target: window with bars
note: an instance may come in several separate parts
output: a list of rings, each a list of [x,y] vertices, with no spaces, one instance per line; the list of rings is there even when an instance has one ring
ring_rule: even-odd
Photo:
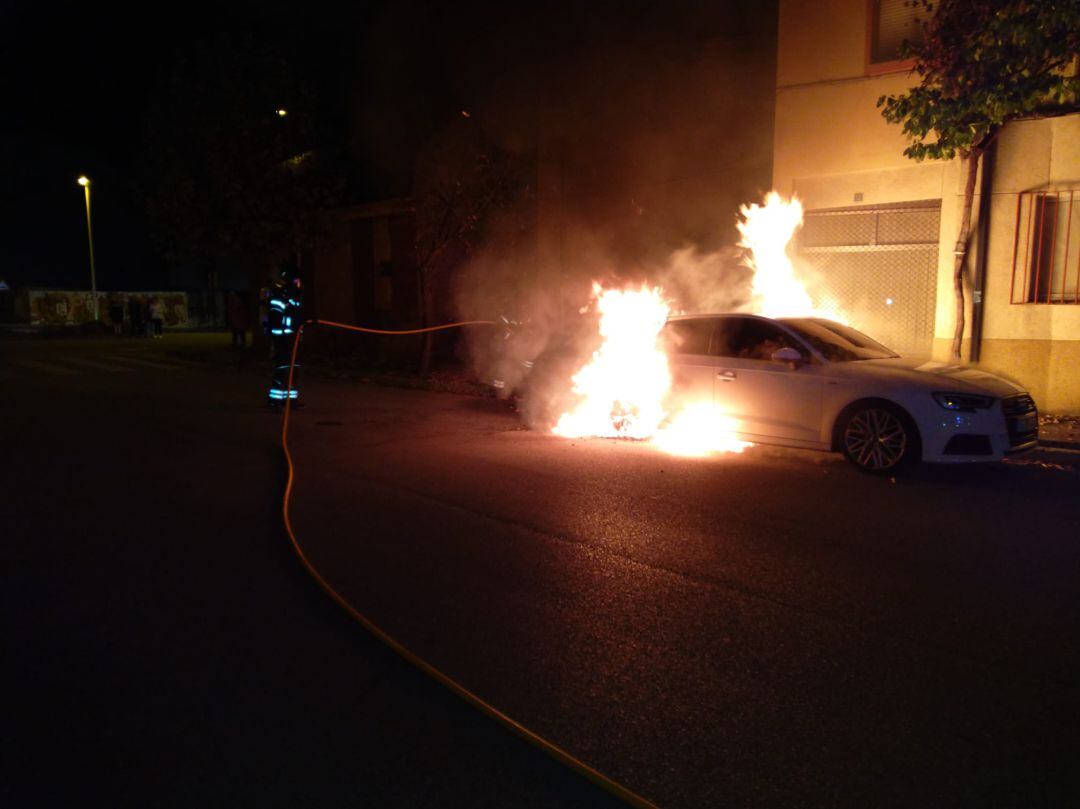
[[[1017,195],[1016,218],[1014,233],[1011,304],[1080,304],[1080,228],[1080,206],[1075,205],[1076,189],[1023,192]]]
[[[901,58],[901,46],[905,40],[916,46],[923,40],[922,20],[926,15],[926,9],[911,0],[868,0],[868,45],[867,62],[870,72],[883,72],[908,66],[910,62]]]

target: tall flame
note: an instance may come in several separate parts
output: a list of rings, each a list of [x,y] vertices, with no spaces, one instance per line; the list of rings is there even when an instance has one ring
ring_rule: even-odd
[[[573,378],[573,392],[580,397],[578,405],[560,417],[553,432],[566,437],[592,436],[649,439],[665,452],[687,456],[701,456],[716,452],[740,452],[750,444],[735,437],[739,424],[710,400],[674,403],[668,360],[660,341],[660,333],[669,315],[669,304],[658,287],[606,289],[594,283],[593,292],[600,317],[601,346]],[[744,205],[740,210],[740,245],[749,251],[747,262],[753,271],[751,308],[754,312],[771,317],[818,316],[846,320],[840,312],[817,308],[787,253],[788,244],[802,221],[803,207],[796,198],[786,202],[777,192],[770,192],[762,205]]]
[[[659,335],[668,317],[669,308],[659,288],[616,290],[594,285],[593,290],[600,316],[599,332],[604,341],[588,363],[573,378],[573,392],[583,397],[576,408],[562,415],[554,429],[555,434],[571,437],[586,436],[648,438],[654,434],[666,414],[662,404],[672,385],[666,354],[658,346]]]
[[[769,317],[822,317],[847,323],[847,318],[838,310],[816,306],[788,255],[788,246],[795,232],[803,223],[803,207],[797,197],[787,201],[773,190],[766,195],[764,205],[751,204],[740,207],[741,220],[736,224],[742,237],[738,245],[749,250],[747,264],[753,271],[751,308],[754,313]]]

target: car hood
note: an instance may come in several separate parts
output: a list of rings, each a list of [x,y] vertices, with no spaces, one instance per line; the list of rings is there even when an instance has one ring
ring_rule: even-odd
[[[918,358],[897,357],[892,358],[865,360],[852,364],[872,367],[890,375],[894,374],[925,383],[929,387],[948,392],[981,394],[1002,397],[1024,392],[1023,387],[1003,377],[970,366],[949,364]]]

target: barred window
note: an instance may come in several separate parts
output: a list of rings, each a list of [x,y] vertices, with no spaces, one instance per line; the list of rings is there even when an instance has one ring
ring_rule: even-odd
[[[1073,206],[1078,195],[1075,189],[1018,193],[1013,249],[1012,303],[1057,304],[1080,304],[1080,252],[1077,248],[1080,241],[1080,205]]]

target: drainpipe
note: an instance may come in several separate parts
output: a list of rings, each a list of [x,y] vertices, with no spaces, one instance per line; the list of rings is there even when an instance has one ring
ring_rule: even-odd
[[[992,197],[993,174],[998,140],[994,137],[982,156],[982,173],[980,187],[976,259],[973,286],[972,323],[970,357],[972,364],[980,360],[983,319],[983,304]]]

